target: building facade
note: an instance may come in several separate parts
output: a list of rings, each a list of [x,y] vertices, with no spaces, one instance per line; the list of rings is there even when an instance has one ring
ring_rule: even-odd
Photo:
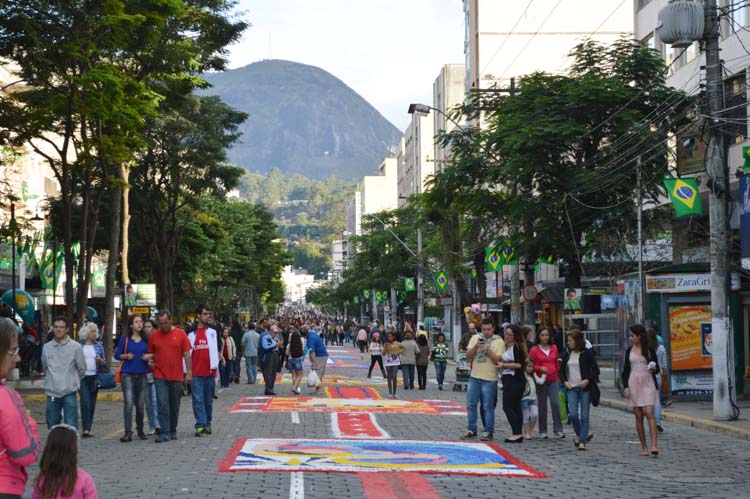
[[[378,167],[378,175],[368,176],[363,177],[360,190],[361,194],[361,215],[366,215],[397,208],[398,204],[398,161],[396,157],[385,157]],[[360,234],[361,232],[361,218],[360,220]]]
[[[456,128],[457,124],[447,118],[452,109],[464,102],[465,90],[465,64],[445,64],[441,70],[433,85],[433,106],[436,110],[433,114],[433,126],[435,136],[451,132]],[[450,151],[435,141],[433,157],[435,173],[439,172],[442,168],[451,158]]]
[[[412,119],[402,138],[400,151],[398,157],[398,207],[404,207],[408,202],[408,196],[424,192],[428,178],[435,172],[434,151],[434,111],[427,115],[412,114]]]

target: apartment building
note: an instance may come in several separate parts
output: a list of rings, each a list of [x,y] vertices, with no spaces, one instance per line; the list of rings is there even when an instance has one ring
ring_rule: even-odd
[[[447,117],[452,109],[464,101],[465,89],[465,64],[445,64],[433,84],[433,107],[437,110],[433,112],[435,136],[450,132],[455,129],[457,125]],[[435,142],[434,147],[434,169],[437,174],[450,159],[450,150]]]
[[[633,5],[630,1],[614,0],[536,0],[532,1],[464,0],[465,30],[465,89],[468,97],[472,89],[484,89],[507,86],[509,79],[537,71],[556,73],[563,72],[569,63],[568,54],[572,48],[587,37],[608,44],[623,34],[633,33]]]
[[[433,112],[427,115],[412,114],[412,119],[401,140],[401,146],[397,160],[398,168],[398,207],[404,207],[408,202],[408,196],[424,191],[428,178],[434,174],[435,167],[434,156],[434,136],[435,138]]]

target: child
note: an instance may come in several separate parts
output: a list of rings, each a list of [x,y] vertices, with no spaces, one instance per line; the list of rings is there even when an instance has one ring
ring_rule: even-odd
[[[543,367],[541,376],[536,375],[533,362],[527,361],[525,366],[526,388],[522,401],[522,405],[524,428],[524,439],[531,439],[538,419],[538,410],[536,394],[536,384],[544,384],[546,380],[546,375],[547,369]]]
[[[62,424],[51,427],[39,466],[39,473],[34,483],[31,499],[55,499],[59,498],[82,499],[99,499],[92,477],[83,470],[77,467],[78,441],[78,434],[76,429],[68,425]]]

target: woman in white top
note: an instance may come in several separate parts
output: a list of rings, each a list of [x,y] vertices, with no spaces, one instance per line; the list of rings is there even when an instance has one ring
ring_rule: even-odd
[[[371,378],[373,368],[377,362],[382,372],[383,378],[387,378],[386,372],[384,368],[382,355],[383,349],[383,345],[380,339],[380,333],[375,332],[373,335],[372,340],[369,346],[369,350],[371,357],[371,364],[369,368],[368,374],[368,378]]]
[[[80,397],[80,407],[82,422],[82,438],[88,438],[92,437],[91,431],[98,393],[98,381],[97,376],[98,372],[106,367],[104,350],[101,342],[97,341],[98,335],[98,329],[96,323],[85,323],[79,332],[79,339],[81,343],[86,364],[85,376],[81,379],[79,395]]]
[[[590,349],[587,349],[583,335],[579,329],[572,329],[567,334],[567,343],[570,351],[565,353],[560,372],[560,377],[567,390],[568,406],[570,415],[575,433],[574,445],[580,450],[586,450],[585,445],[589,436],[589,414],[591,399],[591,385],[596,382],[596,362]]]

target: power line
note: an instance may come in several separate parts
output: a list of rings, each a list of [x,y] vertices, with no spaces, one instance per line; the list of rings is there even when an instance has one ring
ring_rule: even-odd
[[[529,8],[534,1],[535,0],[530,0],[526,6],[519,17],[498,48],[486,64],[478,74],[478,77],[481,77],[481,74],[487,69],[494,59],[498,54],[513,33],[515,29],[526,14]]]

